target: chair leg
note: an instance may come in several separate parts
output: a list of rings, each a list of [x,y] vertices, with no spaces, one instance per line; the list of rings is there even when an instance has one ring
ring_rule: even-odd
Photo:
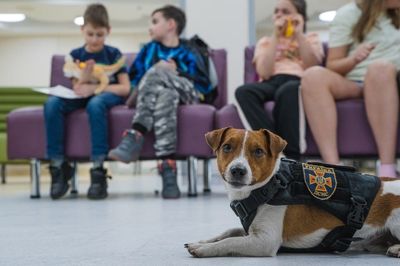
[[[188,196],[191,197],[196,197],[197,195],[197,186],[196,182],[197,172],[197,160],[194,156],[190,156],[188,159]]]
[[[209,183],[209,181],[211,173],[211,164],[210,159],[205,159],[203,163],[203,176],[204,180],[203,183],[204,183],[203,188],[203,192],[206,194],[210,193],[211,191]]]
[[[0,173],[1,177],[1,183],[4,184],[6,183],[6,164],[1,164],[1,168],[0,172],[2,173]]]
[[[29,196],[33,199],[40,198],[40,160],[34,159],[32,159],[30,163],[31,185],[31,196]]]
[[[142,166],[140,161],[135,161],[133,167],[134,165],[133,170],[134,175],[141,175],[142,171]]]
[[[71,192],[69,193],[74,194],[78,194],[78,184],[77,167],[77,163],[75,160],[73,163],[73,173],[71,181]]]

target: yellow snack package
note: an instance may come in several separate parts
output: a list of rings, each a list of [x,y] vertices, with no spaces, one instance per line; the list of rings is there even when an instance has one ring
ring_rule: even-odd
[[[291,19],[288,19],[286,28],[285,33],[285,37],[291,37],[293,35],[294,31],[294,27],[292,22]]]

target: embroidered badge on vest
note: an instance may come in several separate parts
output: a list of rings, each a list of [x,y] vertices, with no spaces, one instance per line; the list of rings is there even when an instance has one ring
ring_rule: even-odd
[[[320,200],[327,200],[333,195],[336,190],[337,184],[336,176],[333,168],[329,168],[317,165],[313,165],[304,163],[302,165],[304,177],[304,181],[308,189],[312,195],[316,198]]]

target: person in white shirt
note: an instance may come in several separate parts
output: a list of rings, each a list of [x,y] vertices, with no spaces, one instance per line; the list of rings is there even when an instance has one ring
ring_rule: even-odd
[[[400,67],[400,0],[360,0],[349,3],[338,10],[330,30],[329,49],[327,63],[327,68],[313,67],[305,71],[301,84],[301,90],[306,116],[324,162],[335,164],[339,164],[339,156],[337,146],[337,115],[335,100],[340,100],[354,98],[364,98],[368,120],[372,129],[379,153],[380,164],[378,176],[396,177],[395,159],[397,131],[398,125],[399,97],[396,80],[396,74]]]

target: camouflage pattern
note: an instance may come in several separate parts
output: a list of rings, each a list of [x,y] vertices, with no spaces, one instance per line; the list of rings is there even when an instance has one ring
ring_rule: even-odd
[[[155,139],[156,139],[154,147],[157,156],[165,156],[174,153],[176,149],[177,133],[177,108],[179,103],[184,104],[191,104],[198,101],[198,96],[193,84],[190,80],[177,75],[177,73],[164,67],[154,66],[146,72],[139,84],[138,90],[138,96],[135,115],[133,119],[132,123],[138,123],[144,126],[149,132],[154,126]]]

